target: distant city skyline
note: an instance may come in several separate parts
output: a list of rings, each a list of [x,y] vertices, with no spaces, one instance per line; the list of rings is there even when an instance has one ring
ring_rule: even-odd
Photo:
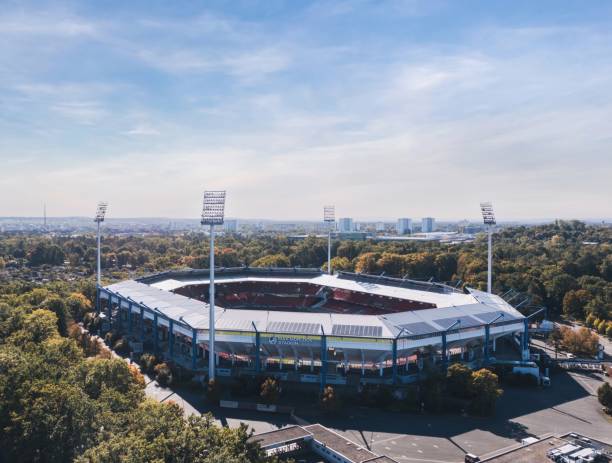
[[[612,3],[603,1],[531,2],[363,1],[195,3],[107,2],[6,2],[0,12],[0,169],[0,216],[42,216],[45,202],[48,217],[91,216],[99,199],[109,201],[109,218],[162,217],[172,219],[199,217],[203,189],[227,189],[227,217],[318,221],[326,204],[336,205],[336,217],[393,221],[401,217],[478,221],[480,201],[492,201],[499,221],[612,218],[612,136]]]

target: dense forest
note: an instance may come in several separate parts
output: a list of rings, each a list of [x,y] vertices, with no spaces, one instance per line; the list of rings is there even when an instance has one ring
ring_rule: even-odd
[[[577,221],[558,221],[542,226],[501,228],[494,234],[494,292],[499,294],[512,290],[523,293],[512,302],[528,301],[521,306],[527,311],[541,305],[547,308],[549,317],[565,317],[586,321],[602,333],[612,332],[612,272],[612,228],[603,226],[589,226]],[[430,242],[333,241],[333,269],[411,278],[447,282],[458,287],[466,286],[484,289],[486,282],[486,242],[483,236],[473,242],[452,245]],[[208,263],[208,242],[203,234],[191,233],[182,235],[136,236],[103,236],[102,263],[107,280],[174,268],[206,268]],[[286,237],[261,235],[247,236],[226,235],[218,237],[215,257],[217,265],[225,267],[244,266],[277,267],[321,267],[325,265],[327,254],[326,240],[311,237],[300,241],[292,241]],[[95,265],[95,236],[59,237],[38,237],[17,235],[0,237],[0,267],[6,267],[10,274],[19,275],[20,271],[54,265],[81,276],[91,276]]]
[[[249,435],[245,426],[235,429],[223,428],[214,424],[211,416],[193,416],[186,420],[181,407],[172,403],[161,404],[145,398],[143,377],[137,369],[121,359],[113,358],[109,351],[84,332],[75,322],[92,309],[93,286],[89,282],[79,285],[57,282],[33,289],[17,285],[0,285],[0,461],[5,462],[153,462],[268,462],[259,447],[247,442]]]

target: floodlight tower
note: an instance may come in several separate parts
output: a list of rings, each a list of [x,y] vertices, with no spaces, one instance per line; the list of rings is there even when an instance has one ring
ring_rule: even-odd
[[[331,236],[333,225],[335,222],[335,206],[331,205],[332,206],[324,206],[324,222],[328,224],[328,263],[327,268],[328,274],[332,274],[331,265]]]
[[[97,225],[97,261],[96,284],[96,310],[98,314],[101,310],[100,303],[101,272],[101,240],[100,225],[104,220],[106,212],[108,205],[106,202],[99,202],[97,208],[95,216],[94,221]]]
[[[222,225],[224,221],[224,212],[226,191],[210,191],[208,190],[204,192],[203,205],[201,224],[210,226],[210,245],[209,268],[209,380],[215,380],[215,369],[216,365],[215,358],[215,300],[214,277],[214,229],[215,225]]]
[[[492,292],[492,235],[493,227],[496,223],[496,221],[493,209],[491,202],[481,202],[480,206],[483,219],[483,223],[487,226],[488,232],[488,263],[487,286],[487,292],[490,293]]]
[[[96,214],[94,220],[97,225],[97,286],[100,287],[101,285],[101,241],[100,224],[104,221],[106,212],[108,207],[108,203],[104,202],[99,202],[97,208]]]

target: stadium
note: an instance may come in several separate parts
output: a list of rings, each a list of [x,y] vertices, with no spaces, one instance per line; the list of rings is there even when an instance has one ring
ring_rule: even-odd
[[[459,290],[444,284],[342,272],[331,275],[316,269],[227,268],[215,270],[215,311],[214,348],[217,376],[270,375],[282,380],[306,383],[357,385],[367,383],[400,384],[416,381],[424,370],[431,366],[444,367],[451,362],[461,361],[473,368],[492,362],[498,339],[506,338],[520,346],[523,359],[528,357],[528,320],[501,297],[473,289]],[[104,330],[116,330],[127,335],[134,352],[151,351],[202,376],[208,375],[209,355],[209,270],[186,270],[164,272],[141,278],[98,287],[99,306],[104,316]]]

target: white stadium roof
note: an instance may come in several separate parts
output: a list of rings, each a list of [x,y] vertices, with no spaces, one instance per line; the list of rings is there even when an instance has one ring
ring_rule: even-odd
[[[314,271],[297,273],[292,277],[288,269],[284,274],[265,274],[259,270],[253,275],[247,268],[242,270],[219,275],[215,282],[264,281],[306,283],[414,301],[420,301],[435,304],[436,308],[420,309],[382,315],[370,315],[257,310],[227,309],[217,306],[215,313],[215,325],[218,330],[253,331],[309,335],[323,334],[358,337],[393,338],[397,336],[418,336],[443,331],[457,320],[461,320],[458,329],[467,329],[488,323],[502,312],[503,316],[496,324],[524,318],[518,311],[498,296],[474,290],[464,293],[439,285],[427,291],[427,284],[412,282],[413,288],[401,287],[402,280],[377,277],[343,274],[333,276]],[[209,325],[209,304],[171,292],[185,286],[207,284],[208,278],[188,272],[173,272],[145,278],[139,281],[129,280],[106,286],[106,290],[157,312],[166,317],[199,330],[207,330]],[[425,289],[413,289],[419,285]]]

